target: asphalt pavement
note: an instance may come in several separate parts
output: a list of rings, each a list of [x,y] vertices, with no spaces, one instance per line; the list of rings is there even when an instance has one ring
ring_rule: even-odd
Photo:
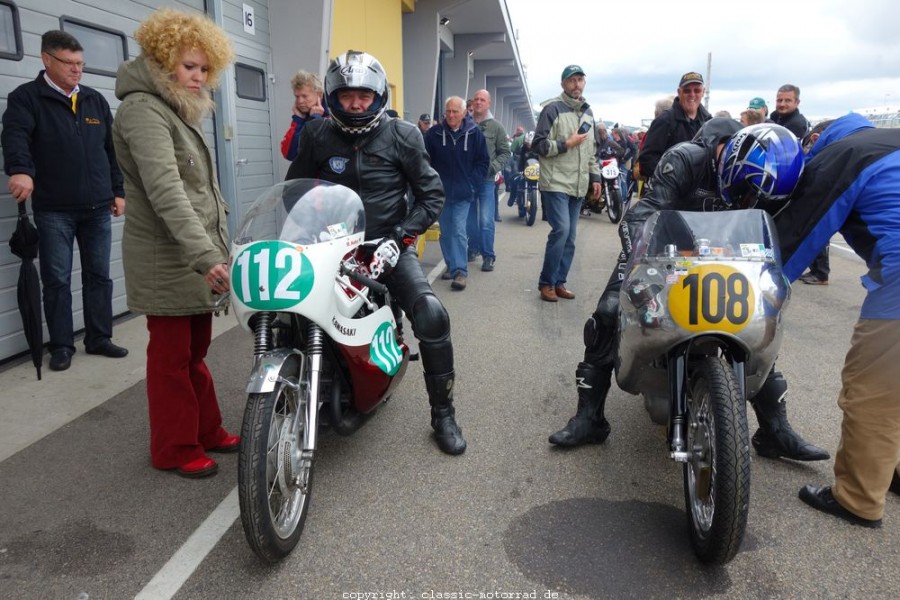
[[[234,500],[237,455],[219,455],[220,474],[197,482],[150,468],[144,373],[145,325],[140,317],[116,323],[114,340],[132,349],[121,361],[77,353],[69,372],[46,371],[38,383],[29,364],[6,365],[0,371],[0,599],[180,598],[300,598],[304,599],[479,598],[900,598],[900,496],[888,495],[883,530],[862,529],[814,511],[796,498],[803,484],[832,482],[833,460],[804,464],[753,457],[751,504],[746,537],[737,558],[723,568],[700,565],[693,556],[687,536],[681,469],[667,457],[663,430],[649,421],[640,399],[613,388],[606,408],[613,432],[605,444],[569,450],[550,448],[546,436],[565,423],[575,407],[574,367],[581,358],[583,325],[610,273],[619,245],[614,226],[600,214],[579,221],[578,251],[568,282],[577,298],[552,304],[540,301],[536,288],[548,225],[525,226],[504,203],[497,229],[497,270],[485,274],[472,262],[468,289],[457,293],[439,278],[433,285],[450,313],[457,371],[456,406],[469,449],[460,457],[443,456],[431,441],[427,401],[419,363],[412,363],[395,395],[353,436],[324,435],[316,461],[312,503],[300,545],[279,566],[263,566],[246,544]],[[865,266],[834,242],[830,286],[795,285],[785,320],[785,339],[778,365],[789,380],[788,412],[796,430],[834,455],[840,435],[839,374],[864,294],[858,280]],[[234,325],[233,315],[215,319],[216,334],[209,355],[227,429],[239,433],[252,348],[251,336]],[[442,268],[438,243],[428,242],[422,261],[427,274],[436,279]]]

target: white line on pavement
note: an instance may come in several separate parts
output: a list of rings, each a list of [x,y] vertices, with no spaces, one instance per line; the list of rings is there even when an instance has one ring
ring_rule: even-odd
[[[134,599],[137,600],[167,600],[173,597],[214,547],[239,516],[238,495],[237,487],[235,487],[151,580]]]

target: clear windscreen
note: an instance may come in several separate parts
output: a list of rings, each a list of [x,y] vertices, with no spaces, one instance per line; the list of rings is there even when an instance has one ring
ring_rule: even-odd
[[[306,245],[338,239],[365,231],[365,214],[363,204],[357,193],[346,187],[319,180],[297,179],[280,183],[268,189],[253,203],[241,222],[234,238],[235,243],[242,245],[261,240],[280,240],[297,244]]]
[[[764,210],[752,209],[712,212],[660,211],[647,220],[635,244],[632,258],[678,256],[708,256],[714,258],[734,258],[780,260],[780,253],[772,219]]]

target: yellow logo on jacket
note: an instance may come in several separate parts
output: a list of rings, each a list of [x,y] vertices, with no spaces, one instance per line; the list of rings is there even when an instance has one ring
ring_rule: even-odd
[[[91,125],[100,125],[101,123],[100,119],[89,117],[85,117],[85,119],[84,120],[86,124]]]

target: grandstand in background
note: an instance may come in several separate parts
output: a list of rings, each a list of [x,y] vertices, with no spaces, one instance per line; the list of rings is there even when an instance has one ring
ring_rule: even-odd
[[[866,108],[853,111],[866,116],[877,128],[896,128],[900,127],[900,108],[894,108],[887,106],[882,107]]]

